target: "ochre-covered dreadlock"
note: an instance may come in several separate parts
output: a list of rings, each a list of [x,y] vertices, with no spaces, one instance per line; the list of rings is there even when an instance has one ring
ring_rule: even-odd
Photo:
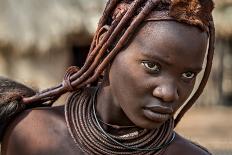
[[[69,91],[75,91],[95,82],[117,54],[123,48],[127,42],[133,35],[137,29],[145,19],[152,15],[153,12],[158,11],[166,11],[171,20],[174,20],[196,26],[203,30],[208,32],[209,36],[209,47],[207,55],[207,63],[203,78],[199,87],[193,96],[176,117],[175,124],[177,124],[185,113],[193,104],[202,92],[208,79],[211,68],[213,56],[215,35],[214,34],[214,27],[212,15],[212,11],[214,6],[212,0],[109,0],[99,22],[97,30],[90,48],[89,54],[83,67],[82,68],[70,67],[67,72],[62,83],[55,87],[47,89],[32,96],[22,98],[21,104],[29,104],[37,102],[53,102],[63,94]],[[101,40],[97,41],[99,33],[107,24],[108,30]],[[107,51],[111,51],[108,54]]]

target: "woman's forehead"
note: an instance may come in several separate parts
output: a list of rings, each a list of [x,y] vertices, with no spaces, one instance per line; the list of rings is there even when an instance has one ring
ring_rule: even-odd
[[[194,34],[194,36],[203,37],[206,39],[207,39],[207,32],[203,31],[198,27],[197,26],[193,26],[175,21],[171,20],[166,20],[162,21],[154,21],[144,22],[139,29],[138,33],[141,37],[143,34],[145,38],[148,35],[156,37],[158,36],[156,35],[162,35],[160,34],[169,35],[176,35],[178,36],[180,34]]]
[[[141,54],[151,58],[154,57],[161,57],[171,59],[176,59],[170,61],[174,62],[179,60],[177,59],[185,59],[191,62],[198,60],[200,63],[203,59],[206,51],[208,41],[207,37],[207,33],[202,31],[196,27],[172,21],[173,22],[167,21],[169,22],[153,22],[144,24],[132,40],[128,48],[129,51],[133,50],[138,52],[131,52],[133,53]]]
[[[207,46],[208,37],[206,32],[201,31],[200,29],[194,26],[190,26],[186,24],[181,23],[174,21],[157,21],[155,22],[147,22],[142,25],[142,26],[135,35],[133,40],[138,43],[143,44],[142,46],[147,46],[150,44],[161,44],[164,46],[168,44],[177,44],[184,47],[185,46],[189,46],[185,48],[196,48],[203,47]],[[171,46],[172,48],[172,45],[168,45]]]

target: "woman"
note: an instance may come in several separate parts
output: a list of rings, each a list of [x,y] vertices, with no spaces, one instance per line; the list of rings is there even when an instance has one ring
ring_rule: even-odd
[[[113,154],[150,154],[177,155],[181,154],[196,155],[210,154],[207,150],[178,135],[174,129],[186,111],[190,108],[201,93],[207,81],[211,67],[214,41],[214,29],[212,17],[213,2],[209,0],[194,0],[190,1],[184,0],[110,0],[107,4],[97,30],[88,56],[84,66],[80,69],[72,67],[67,71],[62,84],[29,97],[17,94],[17,100],[14,98],[4,103],[4,107],[11,105],[27,105],[38,103],[51,103],[61,95],[67,92],[73,92],[64,106],[31,109],[24,111],[25,106],[8,110],[12,113],[16,110],[22,112],[14,117],[1,114],[9,122],[2,143],[2,155],[51,155]],[[207,49],[208,41],[207,63],[200,86],[174,120],[174,115],[189,97],[193,89],[197,75],[202,69],[204,59]]]

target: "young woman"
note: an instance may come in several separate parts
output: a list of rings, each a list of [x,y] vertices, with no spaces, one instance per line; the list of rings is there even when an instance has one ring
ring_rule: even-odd
[[[55,87],[28,97],[27,93],[12,95],[6,99],[2,99],[2,109],[9,107],[15,107],[2,112],[1,116],[7,124],[2,143],[2,155],[74,155],[94,154],[98,155],[107,154],[127,154],[178,155],[182,154],[195,155],[203,155],[210,154],[207,150],[178,135],[174,129],[184,114],[193,104],[202,92],[208,78],[211,67],[214,46],[214,29],[212,17],[213,2],[209,0],[110,0],[107,4],[97,30],[88,56],[84,66],[80,70],[76,67],[70,67],[61,84]],[[72,92],[65,106],[40,108],[23,110],[31,104],[51,103],[66,92]],[[199,88],[180,111],[174,119],[174,115],[189,97],[194,87],[197,75],[202,69],[205,55],[207,55],[207,64]]]

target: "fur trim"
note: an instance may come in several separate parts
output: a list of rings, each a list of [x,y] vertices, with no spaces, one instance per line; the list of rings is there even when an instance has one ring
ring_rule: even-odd
[[[203,29],[205,30],[209,24],[210,21],[212,21],[212,16],[211,14],[214,7],[214,4],[212,0],[171,0],[170,11],[170,16],[171,16],[181,22],[186,22],[187,24],[199,26]]]

